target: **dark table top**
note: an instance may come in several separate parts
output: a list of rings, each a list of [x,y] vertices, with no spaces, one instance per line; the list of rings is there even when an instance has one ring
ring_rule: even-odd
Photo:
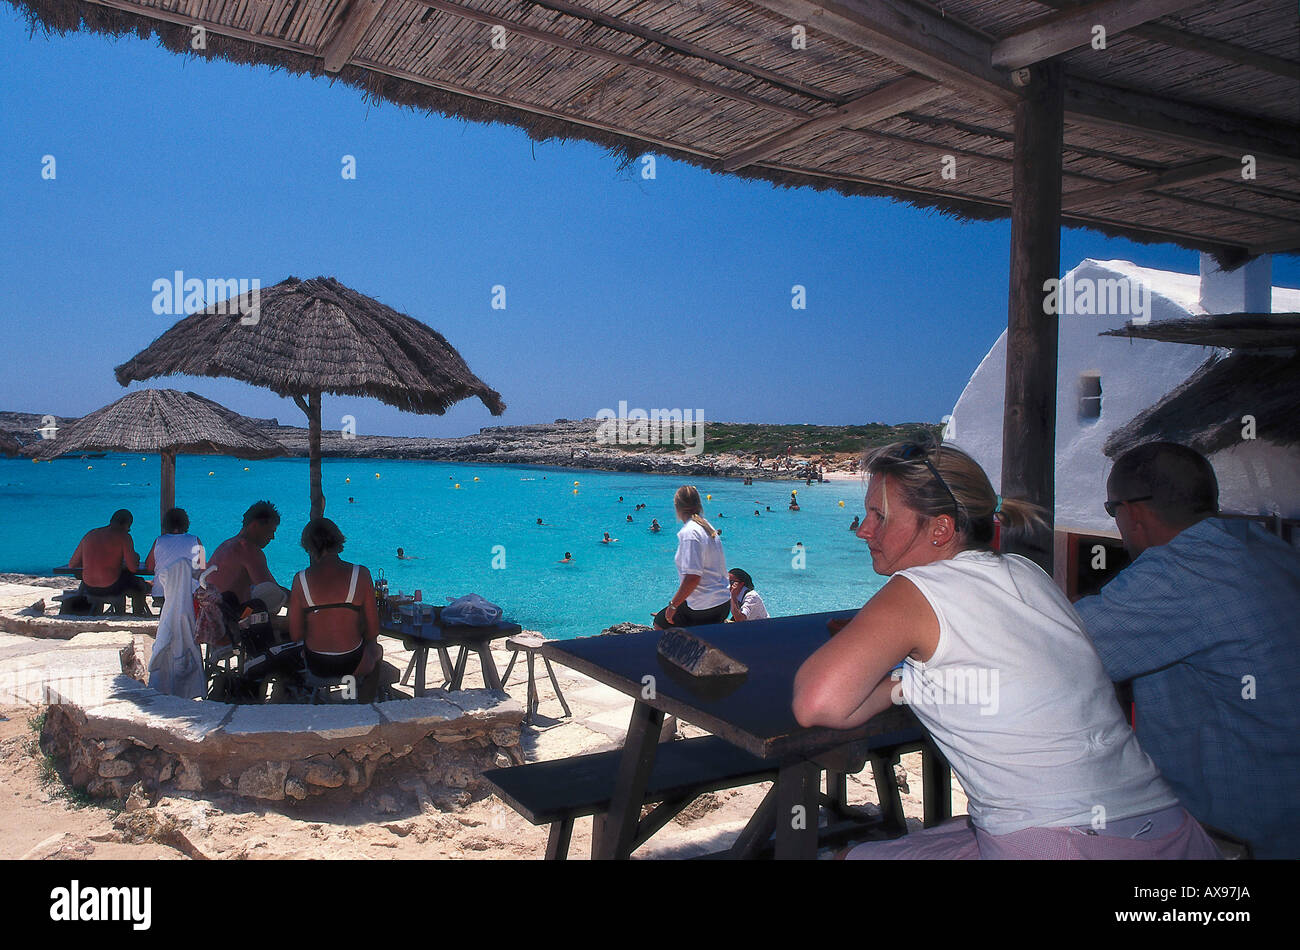
[[[423,633],[417,634],[391,625],[391,621],[386,623],[381,615],[380,628],[381,634],[415,643],[444,644],[481,643],[521,633],[523,629],[518,625],[502,621],[490,626],[435,625],[431,627],[426,625]]]
[[[72,575],[78,578],[82,577],[83,568],[79,567],[72,567],[68,565],[64,565],[53,568],[51,573],[54,575]],[[136,576],[149,577],[154,575],[154,572],[142,569],[129,572]]]
[[[796,759],[863,740],[865,745],[891,745],[926,737],[923,728],[906,706],[894,706],[853,730],[800,727],[791,710],[794,676],[804,661],[831,637],[825,623],[830,619],[849,619],[857,613],[854,609],[746,622],[713,624],[688,628],[689,632],[746,664],[750,671],[742,677],[693,677],[659,658],[657,646],[661,631],[599,636],[547,643],[542,654],[659,709],[679,717],[764,758]],[[654,676],[654,696],[645,696],[644,676]]]

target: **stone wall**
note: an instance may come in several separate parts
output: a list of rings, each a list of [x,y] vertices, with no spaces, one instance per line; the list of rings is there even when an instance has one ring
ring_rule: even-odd
[[[51,704],[41,736],[41,747],[57,760],[70,785],[98,798],[124,799],[133,793],[151,801],[170,793],[229,794],[260,801],[290,803],[311,798],[355,798],[372,789],[394,801],[399,794],[413,795],[419,804],[463,804],[480,792],[482,769],[524,761],[519,746],[523,707],[500,692],[469,690],[374,704],[235,706],[163,695],[126,676],[118,676],[104,702],[86,706],[64,701]]]

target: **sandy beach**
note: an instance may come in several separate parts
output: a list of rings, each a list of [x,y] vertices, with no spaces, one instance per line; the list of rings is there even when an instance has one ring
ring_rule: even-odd
[[[545,851],[547,827],[535,827],[495,797],[480,790],[467,794],[439,794],[407,782],[397,786],[375,785],[351,802],[291,801],[256,804],[232,794],[173,793],[152,801],[140,794],[88,804],[85,796],[69,790],[38,746],[36,730],[49,707],[19,700],[13,685],[76,661],[100,666],[112,676],[122,647],[151,643],[148,623],[117,624],[60,640],[12,632],[23,623],[19,610],[67,585],[64,580],[0,577],[0,770],[0,859],[45,859],[396,858],[540,859]],[[630,698],[572,670],[556,667],[557,679],[574,715],[564,719],[546,675],[539,675],[539,723],[524,728],[519,745],[527,762],[620,748],[632,704]],[[770,786],[763,783],[703,795],[635,854],[637,858],[684,858],[720,851],[734,840]],[[909,827],[921,827],[920,753],[903,756],[896,774]],[[849,779],[849,801],[875,809],[876,793],[869,769]],[[577,820],[569,856],[580,859],[590,854],[592,819]],[[518,665],[506,687],[513,699],[525,700],[523,671]],[[482,688],[482,676],[472,663],[466,687]],[[965,811],[965,799],[954,780],[954,814]],[[395,648],[387,658],[402,669],[409,655]],[[509,654],[494,649],[497,667],[503,671]],[[686,736],[703,735],[702,731],[684,724]]]

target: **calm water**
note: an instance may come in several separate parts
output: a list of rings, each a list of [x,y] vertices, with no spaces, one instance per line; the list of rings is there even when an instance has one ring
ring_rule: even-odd
[[[501,605],[510,619],[553,638],[585,637],[619,621],[647,622],[676,590],[674,492],[683,479],[671,476],[429,462],[325,459],[322,467],[328,514],[348,537],[343,557],[384,571],[393,590],[422,590],[424,601],[437,602],[473,591]],[[872,572],[866,545],[846,529],[861,508],[862,490],[858,481],[817,484],[774,482],[745,486],[736,479],[696,479],[709,519],[721,530],[728,566],[748,569],[773,616],[860,606],[884,581]],[[48,463],[0,459],[0,571],[42,573],[67,561],[85,530],[106,523],[114,508],[127,507],[136,516],[133,533],[140,555],[146,554],[157,530],[159,463],[157,456],[115,456]],[[198,456],[177,459],[177,503],[189,512],[192,530],[211,549],[238,531],[244,509],[263,497],[275,502],[283,518],[277,538],[265,550],[273,573],[285,585],[307,560],[297,541],[309,512],[307,460],[283,459],[254,462]],[[804,569],[795,568],[791,548],[801,540],[806,551]],[[798,488],[801,512],[786,510],[790,489]],[[397,561],[398,545],[421,560]],[[658,535],[647,530],[653,516],[665,527]],[[599,543],[604,531],[621,540],[609,546]],[[567,550],[575,563],[557,564]]]

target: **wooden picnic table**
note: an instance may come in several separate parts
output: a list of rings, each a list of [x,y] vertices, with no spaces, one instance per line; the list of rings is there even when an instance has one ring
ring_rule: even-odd
[[[927,826],[951,816],[950,771],[921,724],[906,706],[894,706],[857,728],[846,730],[799,726],[792,712],[793,679],[802,662],[829,639],[827,620],[852,618],[855,609],[739,623],[720,623],[689,628],[690,632],[750,667],[744,677],[694,678],[658,657],[660,630],[550,642],[543,649],[544,655],[635,698],[609,813],[595,826],[592,858],[627,858],[637,837],[640,808],[654,763],[665,713],[675,715],[777,766],[777,780],[731,852],[745,858],[760,851],[774,831],[777,858],[814,858],[818,847],[818,821],[823,767],[831,774],[842,802],[844,773],[859,771],[872,751],[910,745],[925,749],[923,786]]]
[[[427,656],[429,649],[437,649],[444,678],[443,687],[452,691],[461,689],[469,652],[475,653],[479,658],[486,688],[502,691],[503,685],[491,655],[490,641],[516,635],[523,631],[518,624],[502,622],[487,626],[442,625],[440,618],[440,608],[435,607],[435,618],[432,626],[419,633],[392,624],[391,618],[381,611],[379,634],[400,640],[414,654],[403,678],[404,683],[414,668],[416,697],[425,695]],[[454,647],[460,651],[454,665],[450,660],[447,650]]]

